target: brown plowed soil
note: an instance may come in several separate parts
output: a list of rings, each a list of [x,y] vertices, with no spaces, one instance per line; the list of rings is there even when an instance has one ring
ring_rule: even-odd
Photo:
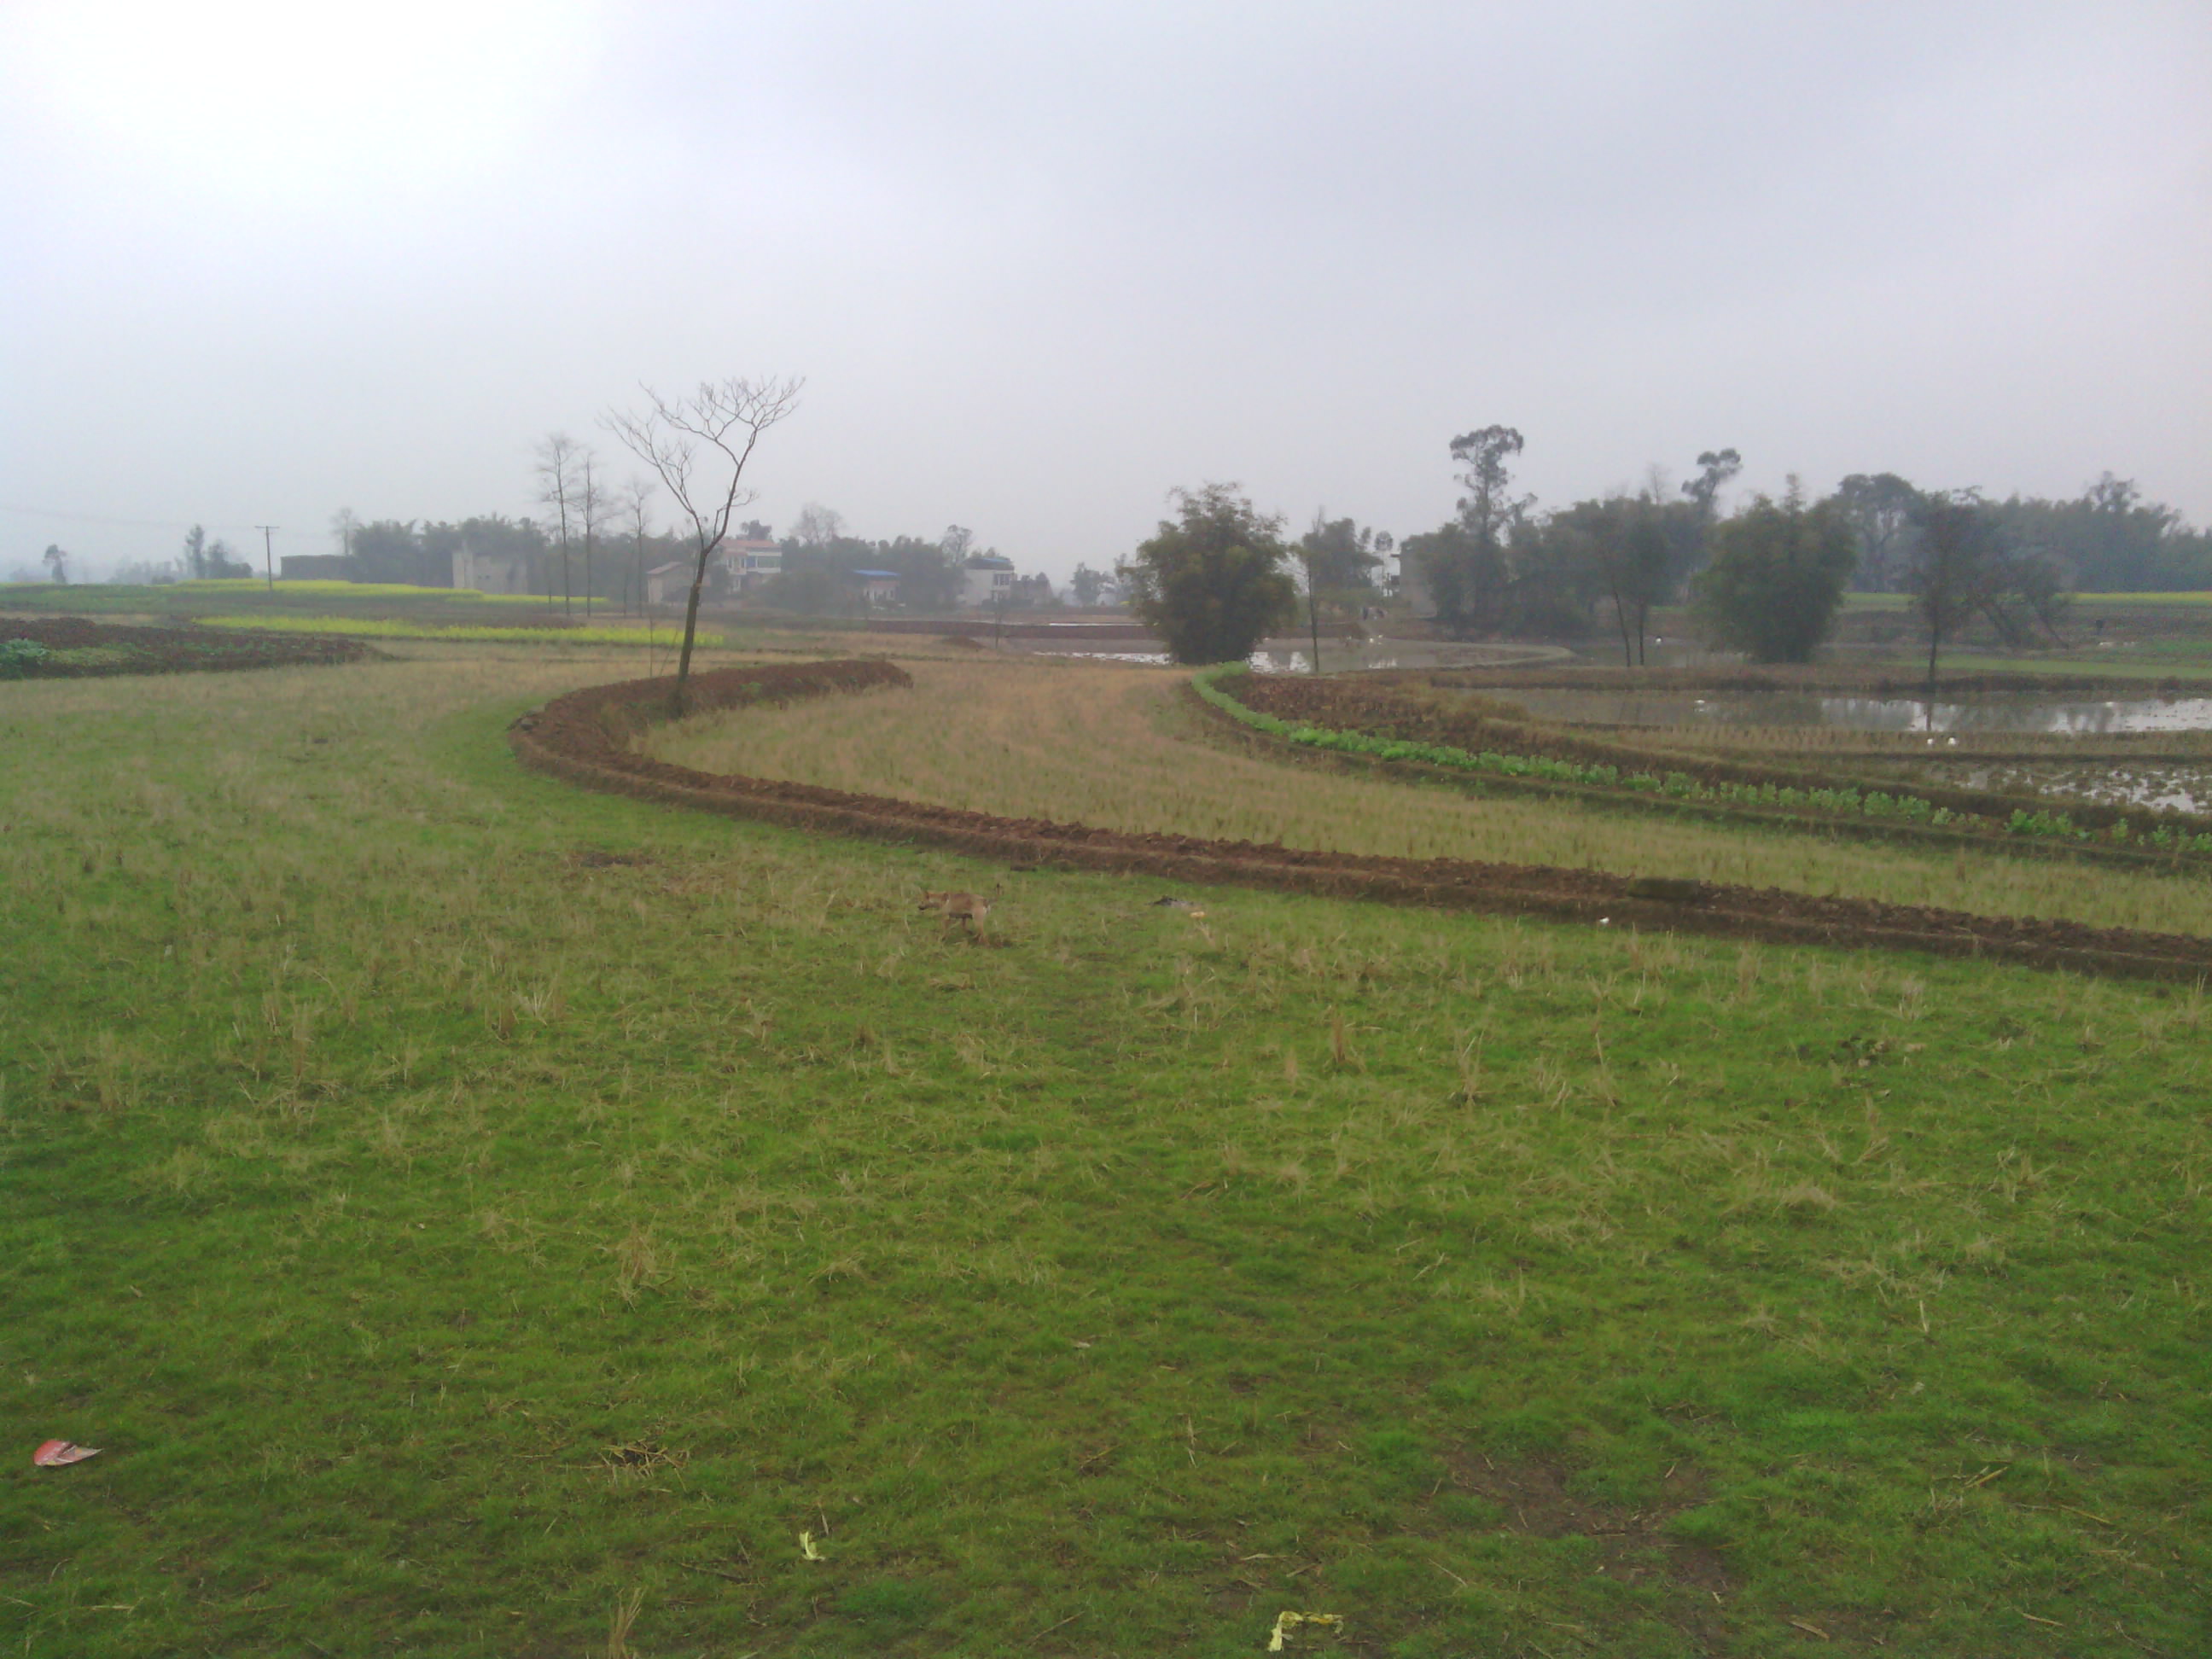
[[[515,722],[510,741],[525,764],[594,788],[795,827],[935,846],[1028,866],[1079,867],[1445,908],[1788,943],[1916,951],[2103,974],[2197,981],[2212,975],[2212,939],[2028,918],[2002,917],[1723,884],[1655,880],[1559,867],[1346,854],[999,817],[806,785],[695,771],[635,753],[631,735],[668,715],[672,678],[594,686],[557,699]],[[726,669],[692,677],[692,711],[911,684],[903,670],[887,661],[848,660]]]
[[[378,654],[361,641],[336,636],[191,629],[169,629],[100,623],[83,618],[65,617],[48,618],[0,618],[0,641],[27,639],[56,651],[89,648],[123,653],[116,660],[90,663],[42,661],[24,665],[21,678],[86,678],[129,674],[227,671],[283,666],[328,665],[367,660]]]

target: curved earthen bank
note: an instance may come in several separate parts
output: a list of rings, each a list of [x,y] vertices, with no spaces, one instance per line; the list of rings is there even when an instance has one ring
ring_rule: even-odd
[[[1347,854],[1018,819],[800,784],[695,771],[636,753],[632,737],[666,716],[674,682],[667,678],[592,687],[557,698],[514,723],[509,739],[524,764],[596,789],[782,825],[936,847],[1017,864],[1108,871],[1403,904],[1793,944],[1905,950],[2099,974],[2200,981],[2212,975],[2212,939],[2030,918],[2004,917],[1700,882],[1629,877],[1559,867]],[[720,670],[691,678],[694,711],[911,684],[905,671],[885,660],[842,660]]]

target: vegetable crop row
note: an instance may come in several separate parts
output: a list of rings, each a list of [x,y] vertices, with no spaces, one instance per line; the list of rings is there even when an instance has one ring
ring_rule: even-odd
[[[1221,682],[1249,671],[1234,664],[1203,671],[1193,681],[1200,697],[1242,724],[1300,745],[1391,761],[1411,761],[1480,774],[1656,795],[1684,800],[1889,820],[1970,832],[2124,846],[2157,851],[2212,856],[2212,835],[2166,825],[2139,833],[2123,820],[2101,831],[2076,823],[2063,811],[2017,809],[2004,819],[1954,811],[1909,793],[1861,789],[1856,787],[1802,788],[1771,783],[1704,782],[1680,772],[1626,771],[1606,763],[1586,764],[1546,757],[1467,749],[1292,722],[1246,706],[1222,688]]]

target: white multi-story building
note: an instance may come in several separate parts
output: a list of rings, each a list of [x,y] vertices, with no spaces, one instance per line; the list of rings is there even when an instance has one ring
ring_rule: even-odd
[[[974,555],[964,560],[960,603],[966,607],[987,607],[1011,600],[1017,572],[1012,561],[996,554]]]
[[[722,553],[722,562],[738,593],[744,593],[783,571],[783,554],[781,546],[773,540],[747,538],[726,542]]]

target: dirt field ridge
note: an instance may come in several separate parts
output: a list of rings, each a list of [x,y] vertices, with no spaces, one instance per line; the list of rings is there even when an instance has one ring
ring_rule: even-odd
[[[555,699],[514,723],[509,740],[524,765],[592,788],[777,824],[944,848],[1025,867],[1069,867],[1608,927],[1849,948],[1913,951],[2102,975],[2203,983],[2212,975],[2212,939],[2036,918],[2008,917],[1704,882],[1638,878],[1555,866],[1359,855],[1006,817],[809,785],[700,772],[637,754],[631,739],[668,715],[672,677],[595,686]],[[725,669],[692,677],[690,700],[694,712],[910,684],[906,671],[886,660],[848,659]]]

